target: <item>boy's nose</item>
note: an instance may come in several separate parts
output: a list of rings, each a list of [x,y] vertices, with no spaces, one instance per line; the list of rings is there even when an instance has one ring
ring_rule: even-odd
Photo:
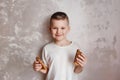
[[[58,34],[62,32],[61,31],[59,28],[57,31]]]

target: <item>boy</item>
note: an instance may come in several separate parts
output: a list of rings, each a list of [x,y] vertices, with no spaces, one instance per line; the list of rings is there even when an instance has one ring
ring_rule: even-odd
[[[50,19],[50,27],[49,27],[51,35],[52,35],[53,41],[54,42],[48,43],[48,44],[44,46],[42,53],[42,60],[41,60],[37,58],[33,65],[33,67],[35,71],[39,71],[47,75],[46,78],[46,80],[74,80],[73,77],[73,73],[76,72],[74,73],[79,73],[81,72],[83,68],[85,63],[86,63],[86,58],[84,54],[79,55],[76,55],[76,53],[77,49],[79,49],[79,46],[73,42],[68,40],[66,36],[67,36],[68,32],[70,31],[69,22],[68,15],[67,17],[66,13],[62,12],[57,12],[53,14]],[[77,63],[77,65],[73,64],[73,62]],[[76,56],[75,58],[75,54]]]

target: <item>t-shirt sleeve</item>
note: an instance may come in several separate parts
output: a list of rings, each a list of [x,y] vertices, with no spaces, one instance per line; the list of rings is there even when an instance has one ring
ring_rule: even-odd
[[[47,65],[47,51],[45,50],[45,46],[42,51],[42,59],[45,65]]]

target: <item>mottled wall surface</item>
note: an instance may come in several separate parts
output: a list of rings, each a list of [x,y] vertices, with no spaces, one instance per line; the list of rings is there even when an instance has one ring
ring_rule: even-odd
[[[120,59],[120,37],[119,33],[120,29],[120,0],[0,0],[0,80],[43,80],[43,76],[41,73],[35,72],[32,68],[32,64],[36,56],[39,55],[39,51],[40,51],[43,45],[44,45],[51,40],[49,33],[47,30],[47,28],[49,24],[49,18],[52,13],[56,11],[65,11],[68,15],[70,19],[71,32],[69,33],[68,38],[74,41],[79,43],[80,45],[81,50],[85,53],[88,58],[88,61],[86,66],[84,70],[80,75],[79,73],[79,80],[120,80],[120,63],[119,65]]]

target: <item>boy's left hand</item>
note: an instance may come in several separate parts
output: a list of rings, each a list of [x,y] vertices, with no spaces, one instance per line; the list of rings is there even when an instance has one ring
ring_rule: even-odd
[[[80,53],[82,54],[76,54],[75,60],[75,64],[76,63],[78,64],[74,66],[79,66],[84,67],[85,63],[86,65],[87,60],[86,56],[81,52]]]
[[[78,50],[77,51],[74,62],[75,66],[74,72],[76,73],[80,73],[83,69],[83,68],[86,63],[87,59],[85,55],[81,52]]]
[[[87,61],[87,59],[85,55],[78,49],[77,50],[74,61],[75,67],[79,68],[83,68]]]

